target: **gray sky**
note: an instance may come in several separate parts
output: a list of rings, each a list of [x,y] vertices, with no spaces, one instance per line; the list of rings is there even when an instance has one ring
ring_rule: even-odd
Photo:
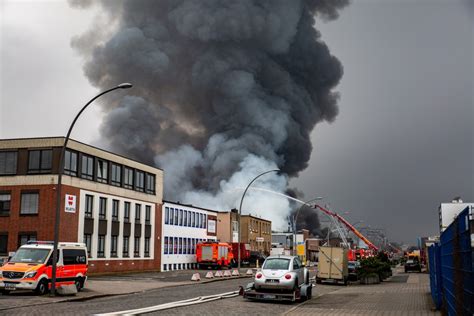
[[[333,54],[341,60],[345,73],[337,90],[341,92],[340,112],[334,124],[318,124],[312,135],[314,149],[309,167],[291,184],[304,192],[307,199],[324,195],[335,210],[349,211],[348,218],[354,221],[362,220],[374,227],[386,228],[389,236],[395,239],[414,243],[416,236],[436,234],[437,230],[437,205],[459,194],[466,201],[474,201],[474,124],[473,80],[474,76],[473,47],[474,17],[472,1],[429,0],[421,1],[371,1],[357,0],[341,11],[339,19],[326,23],[318,21],[317,26]],[[64,135],[72,114],[97,92],[82,75],[82,60],[70,47],[71,38],[85,31],[97,15],[95,11],[71,9],[64,1],[0,1],[0,69],[0,138]],[[100,107],[89,108],[76,127],[72,137],[85,142],[95,142],[99,137],[97,128],[101,120]]]

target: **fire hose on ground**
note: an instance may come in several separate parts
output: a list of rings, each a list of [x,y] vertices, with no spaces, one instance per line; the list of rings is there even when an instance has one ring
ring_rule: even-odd
[[[234,297],[239,295],[239,291],[233,291],[224,293],[205,296],[201,296],[185,300],[178,301],[142,308],[123,311],[113,312],[110,313],[96,314],[98,316],[121,315],[134,315],[153,312],[168,309],[192,305],[199,304],[221,299],[230,298]]]

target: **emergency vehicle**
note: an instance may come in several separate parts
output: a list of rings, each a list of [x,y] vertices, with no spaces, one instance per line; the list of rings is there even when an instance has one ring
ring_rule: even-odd
[[[232,247],[229,243],[215,242],[203,242],[197,244],[196,249],[196,257],[198,268],[219,267],[219,268],[228,267],[230,268],[234,261],[234,257],[232,251]]]
[[[38,295],[43,295],[47,293],[50,287],[52,276],[53,248],[53,242],[45,241],[30,241],[26,244],[21,246],[15,253],[7,263],[0,267],[0,292],[7,295],[10,291],[19,290],[34,290]],[[88,261],[87,249],[84,243],[59,242],[58,247],[58,257],[56,275],[56,286],[70,285],[74,284],[79,292],[83,288],[87,279]]]

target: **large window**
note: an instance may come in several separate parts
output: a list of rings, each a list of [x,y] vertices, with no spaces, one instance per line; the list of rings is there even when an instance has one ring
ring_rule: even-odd
[[[134,257],[140,257],[140,237],[135,237],[134,240]]]
[[[179,211],[180,210],[176,209],[174,211],[174,223],[175,225],[179,225],[178,218],[179,220]]]
[[[184,210],[184,217],[183,224],[184,226],[188,226],[188,211]]]
[[[174,209],[172,208],[170,208],[170,213],[169,213],[170,215],[169,220],[169,224],[172,225],[174,224]]]
[[[93,214],[93,196],[91,195],[86,195],[85,198],[85,217],[92,218]]]
[[[36,232],[28,232],[24,233],[20,233],[18,237],[18,247],[27,244],[28,241],[35,241],[37,240],[37,236]]]
[[[15,151],[3,151],[5,152],[0,152],[0,175],[16,174],[17,168],[17,152]]]
[[[85,250],[81,249],[63,249],[63,263],[64,265],[68,265],[85,264],[86,262],[86,257]]]
[[[10,193],[0,193],[0,216],[9,216],[10,214],[11,197]]]
[[[125,202],[124,205],[124,222],[128,223],[129,221],[130,223],[130,211],[131,203],[129,202]]]
[[[140,223],[141,217],[141,204],[135,204],[135,221],[136,223]]]
[[[98,159],[97,164],[97,180],[98,182],[107,183],[108,181],[108,163],[107,161]]]
[[[0,255],[6,256],[8,253],[8,233],[0,233]]]
[[[183,211],[181,208],[179,211],[179,226],[183,226]]]
[[[38,214],[39,197],[39,193],[35,192],[29,192],[27,193],[21,193],[21,201],[20,214],[23,215]]]
[[[163,252],[164,254],[168,254],[168,237],[164,237],[164,247]],[[0,237],[1,239],[1,235]]]
[[[105,257],[105,235],[99,235],[98,238],[98,248],[97,255],[100,259],[101,258]]]
[[[82,157],[81,173],[81,177],[89,180],[93,180],[94,178],[94,158],[90,156],[83,154]]]
[[[123,249],[122,256],[125,257],[129,257],[129,238],[128,236],[124,236],[123,239]]]
[[[177,249],[178,251],[178,237],[174,237],[173,252],[173,254],[177,254],[178,253]]]
[[[135,190],[143,192],[145,189],[144,172],[136,170],[135,175]]]
[[[117,186],[121,186],[121,165],[120,165],[113,163],[111,165],[111,184]]]
[[[69,151],[71,150],[67,150],[65,151],[64,162],[64,174],[72,175],[73,176],[77,176],[78,167],[77,163],[77,159],[78,155],[77,152]]]
[[[133,189],[134,177],[134,170],[130,168],[126,167],[124,167],[124,182],[123,184],[124,188]]]
[[[150,224],[151,220],[151,206],[147,205],[145,208],[145,224]]]
[[[100,197],[99,204],[99,219],[106,219],[107,200],[107,198],[101,197]]]
[[[117,221],[118,221],[119,215],[119,200],[113,200],[112,205],[112,220]]]
[[[49,150],[33,150],[29,151],[28,166],[28,173],[46,173],[51,172],[52,160],[52,150],[48,149]]]
[[[146,193],[153,194],[155,193],[155,175],[151,174],[146,174]]]
[[[144,255],[145,257],[149,257],[150,255],[150,239],[149,237],[145,237],[144,242],[145,242],[144,245]]]
[[[182,239],[184,239],[180,237],[178,241],[178,254],[182,254]]]
[[[84,242],[87,248],[89,258],[91,255],[92,238],[91,234],[84,234],[83,238],[83,242]]]
[[[169,209],[167,206],[165,209],[165,224],[169,224]]]
[[[111,250],[110,256],[113,257],[117,257],[117,250],[118,236],[114,235],[111,238]]]

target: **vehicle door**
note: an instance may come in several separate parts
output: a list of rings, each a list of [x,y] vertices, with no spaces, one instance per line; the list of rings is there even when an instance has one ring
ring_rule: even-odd
[[[48,260],[44,271],[50,280],[52,279],[52,271],[53,257],[53,253],[52,250]],[[57,254],[57,259],[56,264],[57,262],[56,269],[56,278],[59,278],[62,271],[60,273],[60,258],[59,249],[57,250],[58,256]]]
[[[304,283],[304,269],[298,257],[295,257],[293,261],[293,269],[296,274],[297,274],[298,278],[298,285],[300,285]]]
[[[78,250],[63,248],[65,249],[61,249],[62,255],[62,259],[63,263],[61,280],[64,281],[74,281],[76,274],[75,267],[76,269],[76,255],[77,257],[76,251]]]

